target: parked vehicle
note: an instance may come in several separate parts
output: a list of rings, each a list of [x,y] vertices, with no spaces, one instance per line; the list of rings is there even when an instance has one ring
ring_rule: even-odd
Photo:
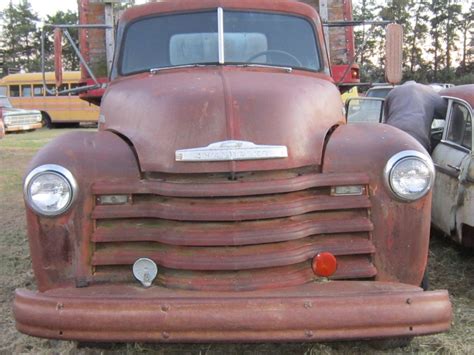
[[[388,94],[393,88],[395,86],[391,85],[381,85],[379,86],[374,86],[370,88],[367,90],[366,97],[379,98],[385,98]]]
[[[43,78],[42,73],[21,73],[8,75],[0,80],[0,91],[9,96],[12,103],[15,107],[21,108],[29,110],[33,109],[41,111],[44,124],[50,128],[65,126],[73,126],[82,123],[97,123],[99,112],[98,107],[90,104],[80,99],[78,94],[51,94],[45,91],[43,87]],[[80,85],[80,72],[65,72],[63,76],[63,82],[59,90],[68,90],[76,88]],[[54,73],[46,73],[45,76],[48,90],[54,91]]]
[[[3,114],[1,108],[0,110],[0,139],[4,137],[5,133],[5,129],[3,121]]]
[[[464,85],[450,88],[439,92],[448,102],[448,110],[445,120],[439,119],[433,120],[431,131],[431,146],[433,150],[432,156],[436,169],[436,176],[434,188],[434,196],[432,210],[432,224],[462,245],[469,247],[474,247],[473,233],[474,227],[473,180],[472,126],[474,91],[474,85]],[[383,115],[383,99],[352,98],[347,107],[347,118],[349,123],[379,123],[384,122]]]
[[[313,8],[297,1],[187,0],[151,3],[126,10],[118,24],[116,53],[110,83],[102,99],[99,132],[71,132],[52,141],[37,154],[25,175],[24,192],[32,259],[38,290],[17,289],[13,307],[18,330],[34,336],[85,341],[151,341],[174,342],[234,341],[306,341],[387,338],[404,339],[447,330],[451,322],[451,307],[447,291],[424,291],[419,287],[425,271],[429,246],[431,191],[434,175],[434,164],[418,142],[400,130],[382,125],[346,125],[340,93],[333,80],[319,16]]]
[[[25,131],[30,130],[34,130],[42,127],[41,118],[41,113],[37,110],[26,110],[15,108],[12,106],[9,100],[6,96],[0,96],[0,109],[2,113],[1,118],[4,132]]]
[[[474,167],[472,126],[474,101],[474,85],[465,85],[446,89],[440,92],[449,102],[445,128],[440,142],[433,151],[432,156],[436,169],[436,177],[433,195],[432,222],[438,228],[457,242],[468,247],[474,247]]]

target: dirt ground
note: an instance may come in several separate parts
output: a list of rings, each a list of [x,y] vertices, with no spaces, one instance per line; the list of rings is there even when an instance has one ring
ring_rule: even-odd
[[[19,287],[34,288],[35,282],[32,274],[25,228],[24,211],[21,180],[28,162],[37,150],[55,136],[63,133],[67,130],[41,130],[29,133],[8,135],[0,141],[0,307],[2,321],[0,325],[0,354],[16,353],[93,354],[126,353],[187,354],[318,354],[417,353],[444,354],[474,354],[474,251],[461,248],[440,236],[433,235],[430,247],[429,274],[431,289],[449,289],[454,309],[454,321],[450,331],[443,334],[415,338],[409,347],[387,350],[376,350],[364,342],[269,344],[178,344],[165,345],[136,343],[132,344],[113,344],[98,346],[89,346],[72,342],[41,339],[26,336],[16,331],[11,308],[14,290]]]

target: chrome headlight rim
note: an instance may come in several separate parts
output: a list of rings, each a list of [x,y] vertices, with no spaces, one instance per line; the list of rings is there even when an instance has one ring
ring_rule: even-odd
[[[48,217],[54,217],[65,213],[69,209],[76,199],[78,194],[78,184],[72,173],[67,169],[59,165],[53,164],[45,164],[33,169],[27,176],[24,183],[23,190],[25,200],[30,208],[40,215]],[[52,174],[64,179],[69,185],[71,192],[71,196],[68,203],[63,207],[56,211],[45,211],[38,208],[32,200],[30,189],[33,179],[45,174]]]
[[[385,166],[384,171],[384,182],[387,189],[394,198],[403,202],[413,202],[418,200],[426,196],[433,186],[435,177],[435,168],[433,163],[430,157],[418,151],[412,150],[406,150],[395,154],[388,160]],[[395,190],[392,185],[391,179],[394,168],[399,164],[404,161],[409,159],[413,159],[418,160],[425,164],[428,169],[430,173],[430,179],[426,188],[422,192],[415,194],[410,198],[397,194]]]

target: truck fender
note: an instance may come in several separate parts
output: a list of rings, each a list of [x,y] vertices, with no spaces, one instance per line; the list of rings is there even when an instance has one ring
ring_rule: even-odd
[[[431,213],[431,192],[419,200],[407,203],[395,199],[384,184],[384,168],[388,160],[395,154],[405,150],[415,150],[430,156],[418,141],[406,133],[394,127],[381,124],[351,124],[338,127],[328,140],[323,163],[323,173],[350,172],[358,173],[365,172],[370,176],[369,195],[371,202],[370,216],[374,227],[371,237],[376,249],[372,259],[378,271],[376,279],[382,281],[396,281],[420,286],[426,266],[429,242]]]

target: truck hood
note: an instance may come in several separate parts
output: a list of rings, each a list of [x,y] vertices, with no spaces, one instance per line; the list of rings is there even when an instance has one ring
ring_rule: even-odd
[[[340,96],[336,87],[322,74],[293,71],[289,73],[279,69],[247,68],[217,66],[213,67],[165,70],[154,74],[143,74],[118,79],[110,85],[102,101],[102,117],[99,129],[114,131],[127,138],[135,148],[142,171],[153,172],[180,173],[245,171],[288,169],[297,167],[321,164],[323,148],[326,135],[333,126],[344,122]],[[287,146],[288,157],[283,158],[256,160],[208,162],[183,162],[175,160],[176,150],[196,148],[227,140],[247,141],[259,145]]]

